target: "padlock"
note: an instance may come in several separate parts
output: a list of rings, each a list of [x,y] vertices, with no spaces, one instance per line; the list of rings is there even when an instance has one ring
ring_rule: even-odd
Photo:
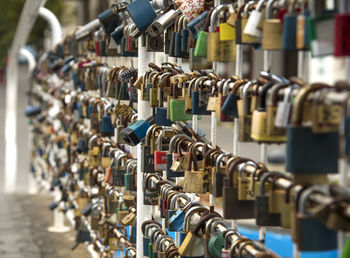
[[[322,222],[315,218],[308,212],[306,207],[309,202],[309,198],[311,194],[316,192],[328,195],[329,193],[329,187],[322,185],[315,185],[308,188],[301,193],[298,204],[298,213],[296,219],[296,226],[297,230],[296,243],[300,251],[320,251],[333,250],[337,249],[337,231],[327,228]]]
[[[161,180],[159,176],[155,174],[150,174],[144,174],[144,180],[143,185],[144,193],[144,197],[143,199],[144,205],[149,205],[153,206],[158,204],[158,193],[157,186],[154,182],[150,180],[153,176],[154,177],[159,180]]]
[[[204,28],[205,22],[209,12],[208,11],[204,11],[198,16],[194,19],[190,21],[187,25],[187,27],[189,31],[195,40],[197,40],[199,32],[204,30]]]
[[[208,243],[208,250],[211,257],[216,258],[221,258],[222,250],[224,246],[224,241],[225,241],[222,233],[217,231],[216,227],[219,225],[221,225],[227,228],[229,228],[228,222],[227,222],[223,220],[216,220],[211,224],[211,228],[210,233],[211,231],[211,237]]]
[[[307,19],[307,28],[308,38],[312,56],[321,56],[334,54],[335,47],[334,42],[334,35],[331,33],[323,33],[329,31],[335,31],[335,23],[334,14],[329,10],[325,10],[324,5],[320,4],[313,0],[309,2],[310,15]]]
[[[224,218],[229,219],[240,219],[255,218],[255,213],[254,209],[255,207],[255,200],[244,200],[242,201],[238,200],[238,176],[236,172],[235,174],[236,167],[240,164],[244,162],[251,161],[251,160],[243,158],[238,158],[231,162],[227,172],[227,176],[225,179],[225,183],[223,191],[223,210]]]
[[[119,16],[115,13],[114,13],[112,8],[109,9],[98,15],[98,18],[100,22],[101,26],[107,35],[108,35],[113,32],[118,25],[120,21]]]
[[[208,36],[207,51],[207,59],[212,62],[213,61],[220,61],[222,62],[235,61],[235,41],[231,40],[220,41],[220,33],[216,31],[219,14],[224,11],[227,11],[229,6],[225,4],[223,4],[216,7],[211,14],[210,24]]]
[[[348,5],[346,0],[342,0],[341,9],[340,7],[339,13],[335,14],[335,24],[334,29],[335,27],[335,33],[334,42],[335,48],[334,55],[337,56],[348,56],[350,55],[350,51],[349,38],[346,32],[349,31],[350,15],[348,11],[347,10]]]
[[[232,231],[227,231],[223,233],[224,241],[224,246],[221,254],[222,258],[229,258],[230,249],[230,242],[233,243],[232,240],[232,236],[235,235],[237,239],[243,238],[242,237],[242,235],[237,231],[236,231],[230,230]]]
[[[179,252],[182,257],[204,257],[204,247],[202,241],[202,240],[198,235],[200,229],[206,221],[218,215],[214,213],[210,213],[210,214],[205,215],[199,222],[194,229],[190,231],[188,229],[188,233],[182,243],[179,249]]]
[[[208,77],[204,76],[199,78],[195,81],[194,87],[192,93],[192,114],[197,115],[209,115],[212,113],[211,112],[207,110],[208,101],[210,93],[210,91],[207,87],[203,86],[202,85],[202,89],[200,89],[200,84],[201,84],[206,80],[210,78]]]
[[[102,119],[101,132],[102,136],[114,136],[114,127],[112,126],[111,117],[108,113],[112,108],[112,106],[113,105],[109,104],[104,107],[104,116],[103,114]]]
[[[125,226],[129,226],[132,225],[136,217],[136,208],[134,207],[130,207],[127,215],[121,219],[121,224]]]
[[[254,162],[248,161],[249,162],[241,163],[238,167],[238,199],[241,200],[253,200],[256,198],[255,197],[252,193],[254,192],[253,185],[253,180],[254,173],[252,176],[250,175],[243,176],[244,172],[244,168],[249,165],[253,167],[257,170],[258,169],[258,165]]]
[[[136,173],[137,165],[136,167],[137,161],[138,160],[132,160],[132,161],[128,163],[126,167],[125,180],[125,189],[128,190],[132,191],[136,191]]]
[[[259,28],[259,24],[261,20],[262,20],[264,15],[263,13],[264,3],[267,1],[265,0],[259,0],[259,1],[256,6],[256,7],[251,13],[244,28],[243,33],[250,36],[258,38],[261,38],[262,34],[262,30]]]
[[[93,112],[90,114],[91,128],[93,130],[97,133],[100,133],[101,131],[101,124],[100,120],[101,120],[100,114],[103,109],[104,105],[105,104],[101,101],[100,100],[96,100],[93,105]]]
[[[124,158],[128,155],[124,153],[120,153],[116,152],[115,155],[114,164],[111,164],[112,172],[112,185],[114,186],[118,186],[120,187],[125,186],[125,175],[126,165],[123,161]]]
[[[157,107],[156,110],[156,125],[163,126],[171,126],[173,123],[172,124],[171,120],[167,119],[167,108],[163,107]]]
[[[252,141],[251,134],[252,116],[250,110],[250,100],[248,97],[249,93],[249,89],[253,86],[255,82],[251,81],[250,81],[243,86],[243,93],[242,100],[238,100],[242,102],[243,102],[243,108],[242,115],[240,113],[239,115],[239,133],[238,138],[239,136],[239,141],[244,142],[248,142]],[[239,109],[238,108],[238,113],[239,113]]]
[[[166,169],[167,173],[167,177],[182,177],[184,176],[184,172],[176,171],[172,171],[171,168],[173,164],[174,160],[173,159],[173,153],[174,153],[176,149],[175,146],[177,139],[178,139],[182,137],[187,138],[190,142],[191,140],[191,138],[185,134],[180,133],[171,138],[169,145],[169,150],[166,156],[167,167]]]
[[[174,10],[175,9],[170,9],[170,10],[157,17],[154,21],[149,27],[148,29],[148,33],[152,36],[155,37],[163,33],[169,26],[173,25],[178,17],[181,16],[182,12],[178,9]]]
[[[185,209],[187,205],[183,207],[180,207],[176,208],[176,204],[179,203],[179,198],[185,199],[189,204],[191,200],[186,194],[182,193],[178,193],[173,196],[169,205],[168,214],[168,221],[169,219],[168,226],[168,230],[174,232],[178,232],[182,230],[183,230],[183,224],[185,216],[184,209]]]
[[[218,198],[223,196],[223,190],[225,174],[226,170],[227,170],[228,160],[229,157],[232,156],[231,153],[227,152],[223,152],[217,156],[215,170],[213,171],[212,178],[212,187],[211,191],[214,197]],[[227,159],[226,160],[226,168],[221,166],[223,162],[223,158]]]
[[[154,171],[156,171],[161,172],[166,170],[166,164],[167,166],[166,159],[166,154],[167,152],[163,150],[163,131],[161,131],[158,136],[158,150],[155,150],[154,153]]]
[[[267,135],[271,137],[278,137],[281,141],[282,142],[286,140],[286,133],[284,129],[276,127],[275,125],[277,117],[277,109],[279,104],[278,101],[279,92],[284,89],[288,87],[290,87],[290,85],[286,83],[279,83],[273,87],[268,93],[267,106],[266,105],[267,117],[266,119],[267,123]],[[288,110],[284,110],[287,112],[286,116],[290,115]]]
[[[265,15],[266,17],[263,24],[262,43],[262,49],[265,50],[281,50],[282,48],[282,39],[283,25],[280,19],[278,18],[273,18],[273,5],[275,1],[273,0],[269,0],[266,6],[266,13]]]
[[[296,6],[296,1],[294,0],[293,1],[289,1],[288,6],[289,4],[288,11],[288,12],[285,16],[284,14],[283,25],[282,45],[282,49],[286,51],[293,51],[297,50],[296,41],[297,43],[297,25],[298,13],[297,15],[295,4]]]
[[[275,126],[279,128],[286,128],[289,123],[291,113],[292,109],[292,97],[293,93],[296,89],[300,89],[300,85],[296,84],[291,85],[286,91],[284,95],[283,101],[278,103],[275,121]]]
[[[231,78],[226,80],[225,81],[219,89],[218,97],[219,99],[218,108],[220,109],[219,112],[217,110],[216,113],[219,114],[220,120],[222,122],[233,122],[235,117],[227,115],[226,113],[222,112],[223,108],[224,105],[228,96],[229,90],[229,84],[236,81],[236,79]]]
[[[132,124],[127,127],[120,132],[121,137],[123,137],[125,141],[128,145],[135,146],[146,136],[146,133],[148,129],[151,125],[155,123],[155,118],[154,116],[150,116],[145,120],[139,120]]]
[[[154,124],[155,125],[151,125],[147,131],[146,136],[145,142],[146,143],[142,144],[141,151],[143,160],[141,162],[141,171],[145,173],[151,173],[155,172],[154,169],[154,153],[152,153],[151,148],[151,144],[150,142],[152,135],[154,129],[157,128],[157,130],[161,129],[158,127]]]
[[[170,114],[170,119],[172,122],[179,121],[186,121],[192,119],[192,115],[189,115],[185,114],[185,100],[183,99],[171,99],[170,102],[170,108],[169,106]]]
[[[146,225],[143,233],[143,256],[149,257],[149,249],[150,239],[151,241],[150,236],[153,231],[158,228],[158,229],[162,227],[158,224],[154,223],[148,223],[150,224]]]
[[[138,30],[141,32],[145,31],[149,25],[153,22],[156,17],[156,14],[152,7],[149,0],[135,0],[127,5],[127,10],[130,16],[133,20]]]
[[[100,149],[97,143],[98,138],[99,139],[98,135],[94,135],[89,139],[88,146],[88,162],[90,166],[95,167],[99,166],[100,164]]]
[[[269,210],[269,198],[266,192],[266,184],[269,178],[272,177],[280,177],[287,178],[287,176],[281,172],[273,171],[274,172],[269,172],[261,176],[259,187],[259,191],[257,195],[256,196],[256,205],[255,209],[256,219],[256,224],[262,226],[280,226],[281,224],[281,215],[277,213],[270,213]]]
[[[158,36],[153,37],[148,34],[146,34],[146,50],[150,52],[164,52],[164,43],[163,38],[164,38],[163,34],[162,34]]]
[[[196,43],[193,52],[193,57],[202,58],[207,58],[208,46],[208,32],[210,20],[211,12],[210,12],[206,15],[205,22],[203,29],[198,32],[198,34],[197,39],[195,36],[194,38],[196,39]]]
[[[237,102],[240,98],[239,94],[237,94],[239,87],[246,83],[246,81],[244,80],[239,80],[235,81],[231,91],[228,95],[225,101],[222,105],[222,113],[227,115],[228,116],[236,118],[238,118],[238,106]],[[226,92],[227,88],[224,87],[224,92]]]
[[[261,142],[271,142],[280,141],[280,139],[278,138],[270,137],[267,133],[267,120],[266,101],[268,93],[268,91],[277,83],[274,81],[270,81],[264,85],[260,93],[259,98],[259,105],[257,110],[254,110],[252,117],[251,130],[251,137],[254,141]]]
[[[203,185],[204,174],[203,169],[199,169],[198,166],[196,154],[196,151],[199,146],[203,146],[204,144],[200,142],[198,142],[191,145],[189,152],[190,154],[188,167],[186,171],[185,172],[183,190],[185,192],[193,193],[202,194],[204,193],[204,189]],[[192,164],[193,162],[193,166],[192,168]]]
[[[178,21],[175,25],[176,30],[175,35],[174,55],[174,57],[185,58],[189,58],[187,50],[188,46],[188,32],[185,28],[185,17],[184,15],[180,17]],[[183,44],[187,45],[183,47]],[[185,49],[185,50],[182,49],[186,48]]]
[[[244,7],[244,11],[242,15],[240,29],[241,36],[241,40],[242,44],[247,45],[252,45],[256,47],[257,46],[260,44],[260,39],[256,37],[248,35],[244,33],[245,28],[248,21],[249,13],[250,10],[254,8],[254,2],[248,2]]]
[[[294,174],[317,174],[338,173],[339,142],[339,135],[338,131],[325,133],[313,133],[311,128],[306,126],[302,126],[302,106],[309,94],[318,90],[329,87],[324,84],[312,84],[311,86],[302,88],[298,93],[293,106],[292,120],[292,124],[287,127],[287,150],[286,154],[287,158],[286,163],[286,170]],[[313,162],[315,156],[319,162]]]

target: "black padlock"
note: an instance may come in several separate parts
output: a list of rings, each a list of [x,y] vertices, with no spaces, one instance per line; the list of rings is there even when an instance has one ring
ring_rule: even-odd
[[[259,186],[259,192],[256,196],[256,205],[255,209],[256,219],[256,224],[262,226],[281,226],[281,216],[280,214],[270,213],[269,210],[269,197],[266,193],[265,189],[265,185],[267,181],[270,177],[285,177],[286,179],[286,175],[281,172],[276,171],[272,171],[272,172],[265,173],[261,178]]]
[[[236,176],[235,180],[237,185],[235,187],[233,183],[234,179],[234,172],[239,164],[253,160],[245,158],[236,158],[230,165],[228,169],[228,173],[225,179],[225,185],[223,191],[223,210],[224,218],[229,219],[242,219],[255,218],[255,200],[238,200],[238,172],[236,172]]]

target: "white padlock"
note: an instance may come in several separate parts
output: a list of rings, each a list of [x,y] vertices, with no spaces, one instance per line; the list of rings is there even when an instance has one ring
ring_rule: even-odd
[[[258,25],[262,17],[262,13],[263,5],[266,0],[260,0],[257,5],[255,10],[252,11],[249,17],[243,33],[254,37],[261,38],[262,34],[262,30],[258,28]]]

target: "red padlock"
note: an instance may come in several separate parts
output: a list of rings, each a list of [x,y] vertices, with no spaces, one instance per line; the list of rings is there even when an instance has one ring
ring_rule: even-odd
[[[166,151],[162,151],[162,132],[161,132],[158,137],[158,150],[156,151],[154,151],[154,170],[157,171],[161,172],[166,170],[167,163],[166,160],[166,156],[167,152]]]
[[[335,20],[334,24],[335,28],[335,35],[334,39],[335,51],[334,55],[337,56],[350,56],[350,33],[349,35],[350,27],[350,13],[347,12],[347,1],[342,1],[341,12],[335,15]]]

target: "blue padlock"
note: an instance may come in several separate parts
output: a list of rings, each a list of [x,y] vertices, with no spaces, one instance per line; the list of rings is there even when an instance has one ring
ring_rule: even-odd
[[[117,27],[110,35],[114,41],[117,45],[121,45],[121,41],[123,37],[123,35],[124,25],[121,25]]]
[[[227,115],[230,116],[234,116],[232,117],[238,118],[238,112],[237,101],[239,100],[239,96],[235,95],[237,94],[230,93],[227,97],[223,105],[222,106],[222,112]]]
[[[134,123],[128,127],[124,128],[120,133],[123,138],[128,145],[135,146],[145,137],[148,129],[151,125],[155,123],[155,117],[151,116],[145,120],[139,120]]]
[[[109,9],[98,15],[98,18],[104,31],[108,35],[113,32],[118,25],[120,21],[119,22],[119,17],[118,15],[114,13],[112,9]]]
[[[156,17],[156,13],[153,9],[149,0],[135,0],[127,5],[127,11],[134,22],[139,31],[142,32],[146,30],[149,25],[153,22]]]
[[[286,14],[284,18],[283,26],[282,43],[282,49],[288,51],[297,50],[296,45],[297,22],[297,14]]]
[[[200,31],[204,31],[203,30],[205,23],[206,18],[208,14],[208,11],[205,11],[190,22],[187,25],[187,27],[189,31],[195,39],[197,39],[199,30]]]
[[[156,125],[163,126],[171,126],[173,124],[171,120],[167,119],[167,108],[163,107],[157,107],[156,110]]]
[[[109,113],[112,108],[113,108],[111,104],[109,104],[105,106],[104,110],[104,114],[102,117],[102,123],[101,132],[102,136],[114,136],[114,128],[112,124],[110,113]]]

